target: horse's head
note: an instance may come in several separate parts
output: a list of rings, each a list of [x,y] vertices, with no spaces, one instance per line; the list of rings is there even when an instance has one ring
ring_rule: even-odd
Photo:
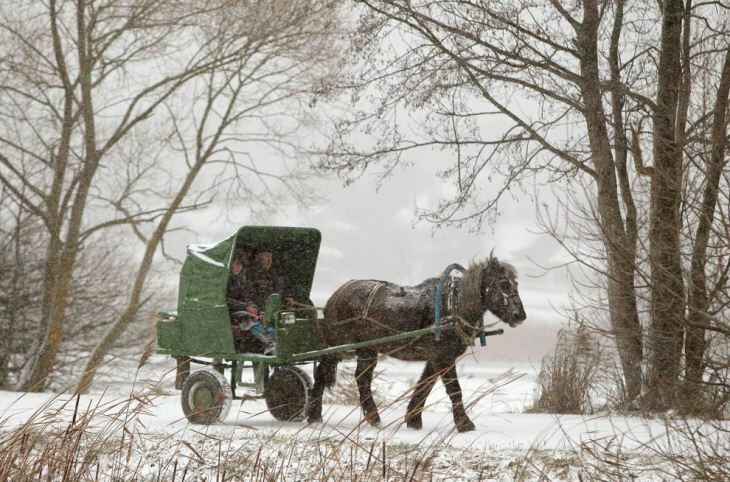
[[[489,258],[482,268],[481,285],[480,289],[482,298],[482,304],[484,311],[488,310],[512,327],[516,327],[526,319],[526,314],[518,290],[517,271],[511,264],[501,262],[491,254]]]

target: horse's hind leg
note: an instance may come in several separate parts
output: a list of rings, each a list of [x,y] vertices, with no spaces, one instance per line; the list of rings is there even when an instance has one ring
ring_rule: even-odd
[[[449,365],[444,366],[444,370],[441,376],[446,390],[452,402],[452,410],[455,424],[458,431],[461,432],[471,431],[475,429],[474,423],[470,420],[465,411],[462,399],[462,394],[457,375],[454,359]]]
[[[431,361],[428,361],[425,366],[420,379],[416,386],[408,407],[405,419],[407,426],[411,428],[418,429],[422,429],[422,413],[426,400],[432,389],[438,376]]]
[[[355,374],[357,384],[359,392],[360,402],[362,408],[366,419],[370,424],[376,426],[380,424],[380,419],[377,407],[372,397],[371,386],[374,370],[377,363],[377,351],[363,349],[357,351],[357,366]]]

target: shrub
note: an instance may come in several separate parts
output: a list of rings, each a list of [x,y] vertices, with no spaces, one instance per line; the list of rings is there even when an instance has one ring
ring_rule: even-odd
[[[571,414],[589,413],[593,411],[592,393],[597,381],[598,374],[601,363],[601,351],[599,343],[585,325],[580,325],[576,330],[564,329],[560,330],[554,352],[543,359],[538,378],[539,393],[530,411],[564,414]]]

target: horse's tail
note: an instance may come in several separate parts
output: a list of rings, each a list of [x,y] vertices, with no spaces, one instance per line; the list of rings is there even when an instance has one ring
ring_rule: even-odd
[[[331,388],[336,383],[337,366],[339,361],[336,355],[324,355],[319,361],[316,366],[314,374],[315,376],[315,382],[320,382],[324,387]]]

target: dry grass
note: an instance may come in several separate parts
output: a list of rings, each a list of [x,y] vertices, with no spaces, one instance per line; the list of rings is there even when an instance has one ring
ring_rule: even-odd
[[[303,424],[296,434],[254,430],[240,423],[240,429],[189,426],[172,433],[151,433],[141,419],[152,412],[161,391],[158,384],[143,388],[138,387],[126,398],[111,400],[98,394],[93,396],[98,402],[88,402],[92,397],[53,396],[20,425],[13,426],[10,417],[0,421],[0,480],[88,481],[105,480],[175,481],[196,480],[220,481],[229,480],[263,481],[286,480],[368,481],[390,480],[421,481],[453,479],[454,475],[468,470],[476,480],[499,475],[498,464],[476,454],[470,458],[462,451],[448,447],[456,429],[443,432],[423,433],[421,442],[413,444],[388,442],[388,435],[405,428],[400,416],[374,438],[361,438],[360,430],[364,423],[346,432],[323,432]],[[508,373],[500,379],[467,396],[465,403],[471,407],[494,391],[519,378],[522,374]],[[391,410],[402,412],[411,394],[410,390],[381,406],[381,414]]]
[[[332,404],[356,406],[360,405],[358,387],[354,367],[343,364],[338,367],[337,380],[335,386],[330,389],[325,391],[323,400],[325,404]],[[381,377],[382,371],[375,368],[373,375],[373,383],[371,387],[371,392],[374,400],[377,405],[381,405],[385,402],[377,387],[377,380]]]
[[[624,450],[624,442],[636,442],[635,434],[626,433],[619,437],[582,441],[580,445],[581,458],[586,470],[592,473],[600,473],[605,480],[646,480],[713,481],[724,482],[730,480],[730,466],[728,462],[730,453],[730,432],[727,425],[717,421],[703,422],[697,419],[667,418],[665,422],[665,433],[657,436],[641,444],[641,456]]]
[[[7,418],[0,422],[0,480],[52,480],[75,481],[99,480],[99,477],[120,480],[130,475],[134,478],[138,474],[134,471],[130,472],[128,467],[136,433],[136,419],[151,405],[152,399],[136,394],[126,400],[91,404],[80,406],[81,396],[62,401],[60,396],[53,397],[35,412],[19,427],[10,428]]]
[[[726,420],[730,419],[730,381],[727,368],[721,372],[714,373],[706,379],[704,383],[700,385],[686,386],[679,392],[680,402],[680,412],[684,415],[690,417],[696,417],[708,420]]]
[[[537,398],[529,411],[562,414],[581,414],[592,413],[594,409],[592,397],[598,380],[602,357],[600,346],[587,328],[581,326],[574,330],[564,329],[560,331],[554,352],[543,359],[541,369],[538,377],[539,393]]]

